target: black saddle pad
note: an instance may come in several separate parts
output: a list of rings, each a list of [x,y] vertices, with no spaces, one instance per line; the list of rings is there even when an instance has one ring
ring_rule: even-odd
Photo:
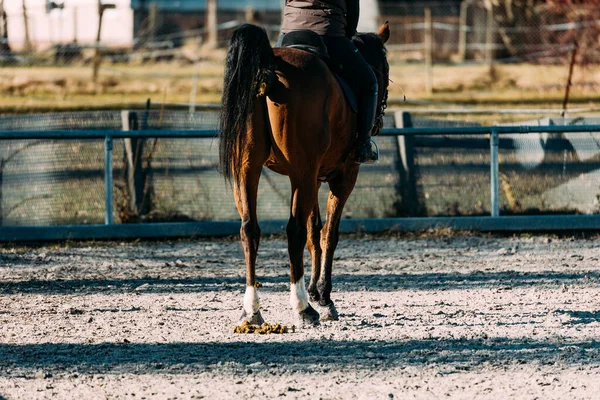
[[[341,68],[330,60],[327,48],[319,35],[312,31],[306,30],[300,30],[286,33],[281,42],[281,47],[289,47],[307,51],[316,55],[324,60],[328,65],[336,77],[342,88],[346,98],[352,110],[356,113],[358,109],[357,89],[355,84],[341,75]]]

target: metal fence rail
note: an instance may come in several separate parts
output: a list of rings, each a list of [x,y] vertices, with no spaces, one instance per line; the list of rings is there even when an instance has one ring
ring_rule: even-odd
[[[129,131],[125,130],[103,129],[61,130],[63,129],[44,131],[34,130],[12,131],[0,131],[0,141],[23,139],[51,139],[55,140],[84,139],[104,139],[105,225],[67,225],[46,227],[34,226],[0,226],[0,241],[131,238],[142,237],[219,236],[237,234],[240,224],[233,221],[224,221],[169,223],[117,224],[113,222],[113,139],[128,138],[176,138],[183,139],[216,137],[217,132],[213,129],[153,129]],[[500,216],[499,188],[500,184],[498,152],[501,135],[541,133],[547,134],[558,133],[565,135],[586,132],[600,132],[600,124],[587,125],[548,126],[496,126],[437,128],[419,128],[401,127],[384,129],[380,135],[402,138],[437,135],[488,135],[490,154],[490,216],[408,218],[368,218],[344,219],[341,226],[343,233],[356,231],[373,232],[388,230],[415,230],[444,227],[466,230],[500,231],[541,230],[595,230],[600,228],[600,215],[504,216]],[[261,227],[264,233],[283,233],[286,221],[261,221]],[[410,126],[402,123],[406,118],[406,113],[398,112],[396,116],[397,126]]]

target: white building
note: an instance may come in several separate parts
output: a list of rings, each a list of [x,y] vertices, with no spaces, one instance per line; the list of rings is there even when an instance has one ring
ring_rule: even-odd
[[[98,0],[53,0],[57,3],[64,3],[64,8],[47,12],[46,7],[47,0],[4,0],[5,10],[8,16],[8,29],[9,45],[14,49],[22,49],[25,43],[25,33],[22,1],[26,4],[28,20],[29,40],[34,48],[40,50],[48,48],[55,44],[68,43],[75,41],[81,45],[95,45],[98,26]],[[156,3],[159,11],[188,13],[193,12],[204,12],[206,8],[206,0],[103,0],[103,3],[113,3],[117,8],[105,10],[101,35],[101,42],[104,46],[115,47],[129,47],[133,45],[134,37],[134,9],[147,8],[149,3]],[[257,10],[273,10],[281,7],[283,0],[217,0],[221,9],[242,11],[250,5]],[[361,0],[361,17],[359,23],[359,31],[376,31],[379,13],[378,0]]]
[[[46,10],[46,0],[3,0],[8,19],[8,31],[9,45],[14,49],[21,49],[25,43],[25,34],[22,1],[25,1],[28,16],[29,38],[32,45],[38,50],[48,48],[54,44],[69,43],[75,40],[82,45],[94,45],[99,24],[97,0],[64,0],[64,9],[54,9],[49,14]],[[125,47],[133,45],[133,12],[130,6],[130,0],[104,0],[104,2],[116,4],[116,8],[106,10],[103,17],[103,25],[101,41],[104,45],[116,47]]]

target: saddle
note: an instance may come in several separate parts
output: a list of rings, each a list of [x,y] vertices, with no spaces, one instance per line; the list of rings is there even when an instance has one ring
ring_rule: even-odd
[[[299,30],[286,33],[281,43],[281,47],[286,47],[298,49],[311,53],[319,57],[327,64],[339,83],[344,93],[346,99],[351,109],[356,113],[358,112],[358,99],[357,94],[358,92],[357,85],[350,81],[349,79],[342,76],[341,67],[334,62],[330,58],[325,44],[319,35],[312,31],[308,30]]]

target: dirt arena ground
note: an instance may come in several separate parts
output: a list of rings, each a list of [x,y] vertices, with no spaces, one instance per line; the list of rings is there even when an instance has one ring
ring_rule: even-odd
[[[503,237],[453,235],[434,237],[344,237],[340,243],[334,268],[334,300],[340,313],[340,321],[283,335],[237,335],[231,331],[241,312],[244,284],[241,247],[236,239],[127,243],[72,243],[34,247],[0,247],[0,399],[73,398],[83,399],[206,398],[214,399],[263,398],[367,399],[444,398],[595,399],[600,394],[600,241],[596,238],[579,239],[538,236]],[[266,321],[291,325],[286,241],[278,237],[264,239],[259,255],[260,294]]]

